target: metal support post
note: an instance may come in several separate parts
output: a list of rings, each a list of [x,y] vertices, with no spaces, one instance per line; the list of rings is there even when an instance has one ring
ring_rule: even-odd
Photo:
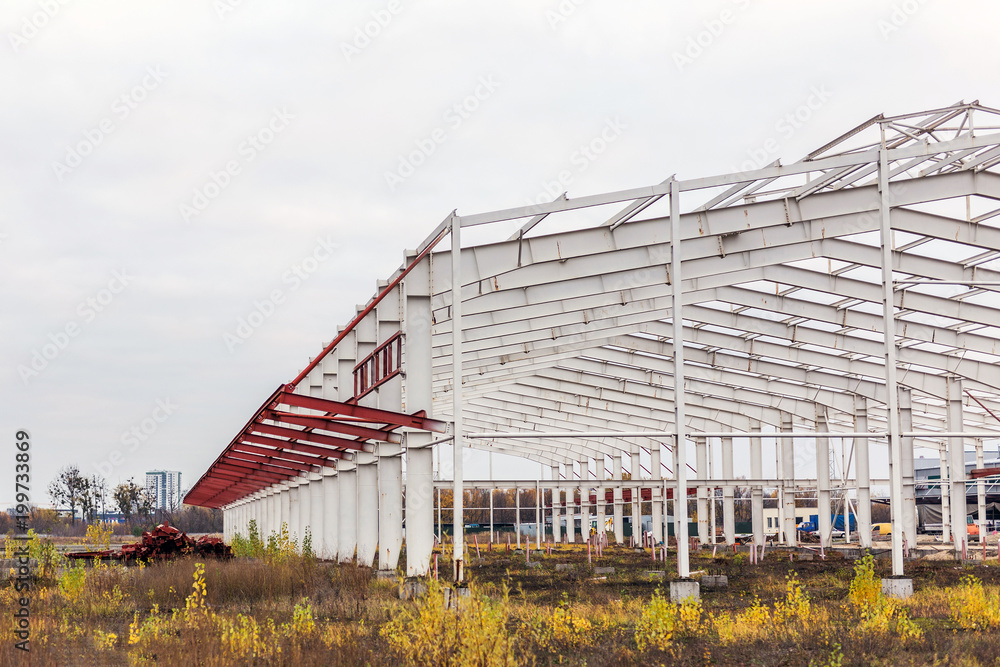
[[[338,549],[338,558],[340,562],[349,562],[354,559],[357,548],[357,523],[358,519],[357,506],[358,495],[357,482],[357,467],[353,461],[341,460],[338,465],[339,488]]]
[[[686,431],[685,378],[682,305],[683,301],[683,287],[681,245],[680,189],[678,181],[672,180],[670,184],[670,238],[671,256],[670,269],[672,335],[673,345],[675,450],[679,464],[675,467],[676,485],[676,497],[679,502],[680,511],[676,512],[680,520],[679,525],[680,531],[677,537],[677,569],[679,578],[688,578],[690,574],[687,509]]]
[[[987,543],[986,518],[986,493],[985,480],[980,477],[976,483],[977,491],[977,522],[979,529],[979,544]],[[976,454],[976,469],[981,471],[984,467],[984,456],[983,441],[980,437],[975,440]]]
[[[405,509],[406,572],[409,577],[429,576],[435,532],[434,493],[434,450],[432,445],[433,435],[422,430],[405,433],[406,479]],[[412,270],[403,283],[405,295],[402,329],[404,333],[403,366],[403,378],[406,400],[405,411],[424,410],[430,417],[433,413],[432,388],[432,316],[430,292],[430,259],[424,259]]]
[[[606,478],[606,461],[604,453],[595,457],[597,479],[599,483],[597,487],[596,498],[596,532],[598,539],[602,540],[606,538],[606,490],[603,484]]]
[[[463,450],[464,446],[463,409],[462,313],[461,226],[460,219],[453,214],[451,218],[451,252],[452,346],[452,373],[454,482],[453,489],[453,575],[456,582],[464,582],[464,522],[463,505],[464,497]]]
[[[830,468],[830,440],[826,438],[817,438],[815,442],[817,479],[818,529],[820,533],[821,546],[829,549],[832,545],[832,514]],[[826,416],[826,407],[816,404],[816,431],[824,433],[829,432]],[[845,533],[849,525],[849,521],[845,510]]]
[[[914,448],[914,439],[903,434],[913,430],[911,391],[907,388],[899,387],[900,422],[902,449],[903,515],[902,513],[904,537],[909,545],[916,545],[917,532],[916,528],[918,524],[916,510]]]
[[[551,512],[553,542],[557,544],[561,542],[561,489],[557,486],[553,486],[551,490]],[[552,478],[557,482],[560,478],[560,467],[557,463],[551,466]]]
[[[764,543],[763,489],[760,485],[755,484],[751,488],[752,523],[754,545],[760,545]],[[760,433],[760,423],[756,421],[751,421],[750,450],[751,454],[750,459],[751,477],[758,480],[763,478],[762,463],[762,443]]]
[[[698,481],[697,492],[697,508],[699,544],[704,545],[709,543],[709,507],[708,488],[705,482],[708,478],[708,456],[707,439],[703,437],[695,437],[697,476]]]
[[[339,525],[339,478],[333,468],[323,468],[324,508],[324,539],[321,553],[324,559],[338,560]]]
[[[651,490],[652,528],[654,542],[658,544],[664,540],[663,524],[664,520],[664,499],[662,495],[662,484],[658,483],[662,480],[661,455],[661,444],[657,441],[651,448],[651,480],[653,484]]]
[[[796,525],[796,513],[794,451],[794,440],[790,438],[781,438],[781,455],[783,490],[784,521],[783,525],[785,546],[792,547],[797,546]],[[781,431],[793,431],[792,417],[791,413],[782,413],[781,422]]]
[[[624,520],[623,493],[621,484],[617,483],[613,487],[613,505],[614,528],[615,543],[621,545],[624,541]],[[612,466],[613,480],[617,482],[621,481],[623,477],[622,472],[622,456],[620,452],[616,452],[612,457]]]
[[[891,462],[890,487],[890,501],[893,515],[892,540],[892,571],[895,576],[903,576],[903,563],[901,510],[903,502],[902,483],[902,440],[900,432],[897,373],[896,324],[893,277],[893,237],[890,219],[891,197],[889,190],[889,166],[883,126],[882,131],[882,145],[879,151],[878,184],[880,199],[879,211],[880,225],[880,260],[882,276],[882,316],[884,339],[884,353],[890,458]]]
[[[726,545],[735,545],[735,487],[726,485],[723,489],[723,529]],[[729,480],[734,479],[733,448],[733,437],[722,437],[722,458],[723,478]]]
[[[962,546],[967,540],[966,517],[967,517],[965,456],[964,451],[964,438],[960,436],[948,438],[951,485],[951,525],[956,555],[961,555]],[[964,429],[962,383],[960,378],[952,376],[948,378],[948,399],[946,417],[947,428],[951,432],[960,432]]]
[[[867,438],[854,438],[855,458],[855,469],[857,481],[858,517],[859,541],[862,548],[871,548],[872,543],[869,442]],[[854,427],[856,432],[866,432],[868,428],[867,398],[855,394],[854,401]]]

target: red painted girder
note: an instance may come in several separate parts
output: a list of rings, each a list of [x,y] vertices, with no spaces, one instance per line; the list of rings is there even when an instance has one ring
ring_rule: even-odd
[[[354,450],[361,450],[365,447],[363,442],[319,434],[290,428],[257,423],[253,425],[252,432],[277,436],[291,439],[345,449]]]
[[[352,417],[360,417],[371,421],[394,425],[400,427],[406,427],[435,432],[444,433],[447,428],[447,423],[442,421],[430,419],[423,416],[411,415],[324,399],[296,394],[285,391],[280,394],[278,399],[279,403],[301,407]]]
[[[316,455],[329,459],[344,459],[347,455],[342,451],[329,448],[274,438],[261,435],[248,434],[243,436],[242,440],[245,442],[272,446],[287,451],[293,451]]]
[[[302,463],[323,466],[328,464],[328,460],[324,457],[296,453],[287,451],[283,449],[272,449],[242,442],[232,445],[233,451],[240,451]]]
[[[215,466],[220,470],[226,470],[230,472],[241,473],[252,479],[259,480],[266,480],[279,483],[296,476],[291,470],[288,475],[284,475],[264,470],[259,464],[244,463],[239,461],[230,461],[228,460]]]
[[[356,437],[384,442],[400,443],[402,439],[400,435],[382,430],[368,428],[351,424],[342,423],[333,418],[314,416],[309,416],[281,411],[270,410],[265,413],[266,418],[277,422],[290,423],[317,429],[344,434]]]
[[[300,471],[312,471],[320,467],[318,462],[313,464],[308,464],[292,461],[282,460],[272,456],[264,456],[239,450],[234,448],[227,457],[226,461],[237,460],[241,460],[254,462],[263,464],[270,469],[275,469],[276,472],[284,472],[285,470]]]

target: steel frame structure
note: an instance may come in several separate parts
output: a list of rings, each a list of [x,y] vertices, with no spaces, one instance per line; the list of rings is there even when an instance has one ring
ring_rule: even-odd
[[[699,518],[713,486],[731,501],[733,440],[749,446],[756,532],[763,485],[781,489],[785,542],[794,545],[795,447],[814,447],[822,540],[829,544],[830,492],[838,485],[855,486],[864,544],[870,486],[868,441],[888,443],[894,574],[903,575],[903,539],[915,539],[913,447],[939,449],[951,468],[949,496],[955,549],[961,550],[965,536],[965,448],[1000,435],[1000,306],[1000,111],[971,102],[918,113],[874,117],[792,164],[690,180],[672,178],[653,186],[468,216],[449,214],[364,308],[284,391],[382,410],[387,414],[433,416],[434,422],[383,421],[383,432],[402,436],[362,440],[319,462],[307,451],[264,463],[254,449],[229,447],[186,500],[225,506],[228,536],[255,518],[271,528],[292,517],[291,505],[308,493],[310,518],[323,516],[324,548],[341,558],[368,559],[384,538],[395,549],[401,534],[402,456],[406,457],[407,572],[427,574],[433,533],[432,432],[448,421],[454,442],[453,487],[464,489],[463,450],[473,448],[515,454],[552,468],[553,478],[540,486],[560,490],[576,478],[581,494],[621,488],[646,478],[654,492],[654,534],[661,539],[666,498],[656,489],[698,487]],[[353,371],[402,336],[392,367],[356,397]],[[831,482],[828,450],[831,439],[851,440],[854,475]],[[463,578],[462,493],[455,492],[455,577]],[[777,441],[778,476],[766,481],[761,471],[761,439]],[[688,575],[687,521],[678,521],[678,576]],[[723,475],[709,478],[706,450],[718,442],[723,448]],[[266,408],[250,421],[262,428],[296,416]],[[265,430],[264,435],[296,441],[293,434]],[[622,484],[623,457],[634,481]],[[693,445],[699,465],[692,468],[686,450]],[[246,430],[233,443],[254,443]],[[558,218],[560,231],[544,232]],[[451,249],[436,249],[450,235]]]

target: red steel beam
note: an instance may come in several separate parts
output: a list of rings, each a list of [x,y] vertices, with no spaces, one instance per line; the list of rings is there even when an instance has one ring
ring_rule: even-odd
[[[309,464],[293,461],[282,460],[272,456],[265,456],[234,449],[227,458],[227,462],[236,459],[249,461],[264,464],[270,468],[275,467],[282,469],[296,470],[301,471],[312,471],[320,466],[319,462]]]
[[[342,449],[363,450],[365,446],[363,442],[319,434],[313,432],[259,423],[254,425],[251,430],[256,433],[278,436],[304,442],[325,445]]]
[[[294,478],[296,476],[291,470],[287,476],[265,470],[258,464],[243,463],[238,461],[228,461],[218,464],[217,468],[223,471],[227,471],[237,473],[242,473],[247,477],[257,480],[280,483],[290,478]]]
[[[308,454],[314,454],[329,459],[342,459],[346,457],[346,453],[338,449],[332,449],[325,447],[279,439],[261,435],[247,434],[242,437],[243,442],[272,446],[283,450],[300,452]]]
[[[279,403],[317,410],[352,417],[360,417],[372,422],[388,424],[400,427],[407,427],[441,433],[447,432],[447,422],[427,418],[423,416],[411,415],[335,401],[308,396],[293,394],[286,390],[278,396]]]
[[[351,424],[340,423],[333,418],[317,416],[310,416],[280,411],[270,410],[265,413],[267,419],[278,422],[289,423],[332,432],[340,433],[351,436],[384,442],[400,443],[402,439],[400,435],[377,429],[368,428]]]
[[[272,449],[242,442],[233,445],[233,451],[240,451],[302,463],[313,465],[323,466],[328,464],[328,460],[324,457],[301,454],[280,449]]]

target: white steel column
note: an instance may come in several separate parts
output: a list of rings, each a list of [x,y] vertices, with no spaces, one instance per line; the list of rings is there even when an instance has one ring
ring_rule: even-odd
[[[855,468],[857,483],[857,505],[859,541],[862,548],[871,548],[872,543],[869,444],[869,438],[854,438],[855,458]],[[867,399],[861,395],[855,394],[854,399],[854,424],[855,432],[864,433],[868,431]]]
[[[891,197],[889,190],[889,171],[887,150],[885,144],[885,131],[882,127],[882,144],[879,151],[878,186],[880,197],[880,260],[882,276],[882,320],[883,326],[889,442],[891,466],[890,479],[890,500],[892,512],[892,574],[898,576],[903,576],[902,524],[901,520],[902,500],[902,446],[897,389],[897,361],[893,267],[893,237],[890,219]]]
[[[751,488],[752,524],[755,545],[763,545],[765,539],[763,509],[763,487],[755,483]],[[760,435],[760,423],[752,420],[751,427],[750,448],[751,454],[750,458],[751,478],[755,480],[763,480],[762,455],[762,443]]]
[[[624,518],[623,495],[622,488],[620,483],[623,477],[622,472],[622,454],[617,450],[612,457],[612,475],[614,481],[619,482],[613,486],[613,509],[615,542],[619,545],[623,544],[624,540]]]
[[[432,349],[431,332],[432,320],[429,277],[431,259],[427,257],[414,267],[404,281],[405,309],[403,324],[404,336],[404,413],[424,410],[430,417],[433,413],[432,390]],[[434,544],[434,503],[432,434],[425,432],[414,431],[406,433],[406,487],[405,510],[406,567],[407,577],[426,576],[430,573],[430,565]]]
[[[290,512],[291,504],[291,495],[290,484],[287,482],[282,483],[279,497],[280,507],[280,523],[278,528],[278,532],[286,531],[291,532],[290,522],[291,518]]]
[[[542,501],[543,490],[540,484],[540,480],[536,480],[535,491],[535,527],[536,549],[541,549],[541,545],[544,533],[544,518],[542,514]]]
[[[338,560],[339,522],[339,478],[334,469],[330,468],[323,468],[323,475],[324,529],[321,556],[326,559]]]
[[[828,548],[832,546],[832,518],[831,495],[830,466],[830,439],[825,437],[818,437],[816,441],[817,498],[818,518],[818,529],[820,534],[821,546]],[[829,433],[825,407],[817,404],[816,409],[816,431],[820,433]],[[845,533],[849,528],[849,515],[845,510]]]
[[[300,478],[299,495],[299,526],[298,531],[300,552],[304,543],[306,532],[306,528],[311,526],[311,484],[308,477]]]
[[[453,474],[454,478],[453,491],[453,535],[454,539],[453,554],[453,575],[456,582],[464,582],[464,516],[463,512],[464,486],[463,451],[464,445],[462,385],[463,381],[462,346],[462,307],[461,226],[460,219],[453,214],[451,220],[451,252],[452,344],[452,371],[453,431]]]
[[[951,480],[951,520],[955,553],[961,555],[962,544],[967,541],[966,519],[967,515],[966,494],[966,481],[964,446],[964,437],[949,437],[950,476]],[[948,379],[948,397],[946,419],[948,432],[960,432],[964,431],[962,380],[953,376]]]
[[[551,508],[553,542],[558,545],[561,541],[561,492],[559,486],[553,486],[551,492],[552,499]],[[560,480],[560,468],[558,464],[551,465],[552,479],[557,482]]]
[[[521,534],[520,522],[521,518],[520,503],[520,488],[515,486],[515,529],[517,544],[517,546],[520,550]]]
[[[902,446],[903,522],[904,538],[910,546],[916,546],[917,526],[915,491],[914,439],[910,437],[901,437]],[[900,427],[902,432],[911,432],[913,428],[911,391],[900,386],[899,391]]]
[[[726,485],[723,489],[723,530],[726,544],[732,546],[735,542],[735,487]],[[722,475],[725,480],[734,480],[733,450],[733,440],[732,436],[722,437]]]
[[[382,443],[379,448],[378,468],[378,569],[391,571],[396,569],[402,548],[402,506],[403,502],[402,473],[402,450],[398,444]]]
[[[650,448],[651,460],[651,479],[653,483],[651,489],[652,530],[654,542],[658,544],[664,540],[663,522],[664,518],[664,499],[662,495],[662,485],[660,481],[662,477],[661,444],[656,441]]]
[[[789,547],[797,546],[796,525],[795,471],[794,464],[794,439],[790,437],[780,438],[781,444],[781,466],[782,470],[784,519],[783,528],[785,545]],[[781,429],[784,433],[793,431],[792,414],[783,412],[781,418]]]
[[[357,464],[357,554],[358,564],[371,567],[378,552],[379,521],[378,502],[378,472],[373,455],[368,453],[358,452],[356,460]]]
[[[697,490],[697,511],[699,544],[704,545],[709,543],[709,507],[708,488],[705,483],[708,478],[708,453],[707,438],[699,436],[695,438],[697,474],[698,483]]]
[[[289,532],[293,541],[298,542],[301,537],[300,484],[300,480],[296,479],[290,481],[289,496]]]
[[[590,493],[589,482],[590,475],[589,470],[589,458],[580,459],[580,475],[581,485],[580,489],[581,513],[581,541],[586,542],[590,536],[590,514],[589,497]]]
[[[596,530],[598,539],[603,541],[606,537],[606,491],[602,483],[606,478],[606,463],[604,454],[600,454],[595,457],[596,471],[598,481],[596,497]]]
[[[951,496],[948,467],[947,444],[939,453],[940,468],[939,491],[941,499],[942,523],[942,542],[947,543],[951,541],[951,519],[950,500]]]
[[[683,316],[682,312],[683,290],[681,244],[680,195],[679,184],[675,179],[670,182],[670,218],[671,232],[670,236],[671,258],[670,267],[672,332],[674,375],[674,405],[675,447],[678,463],[675,470],[678,506],[679,524],[680,532],[677,537],[677,569],[679,577],[686,578],[690,576],[687,507],[686,432],[684,347],[683,340]]]
[[[979,544],[987,543],[986,520],[986,496],[985,481],[980,477],[976,483],[977,489],[977,522],[979,529]],[[980,437],[975,440],[976,454],[976,469],[981,471],[984,467],[984,458],[983,441]]]
[[[311,542],[313,554],[318,556],[322,553],[325,537],[325,511],[323,477],[318,473],[311,473],[310,478],[310,503],[309,524],[311,536]]]
[[[339,491],[338,544],[338,558],[340,562],[349,562],[354,559],[357,548],[357,529],[358,513],[357,502],[358,498],[357,487],[357,468],[354,462],[343,459],[338,464]]]
[[[632,503],[631,511],[632,515],[632,530],[633,544],[637,545],[641,545],[642,528],[642,492],[641,488],[633,487],[631,491]],[[634,481],[642,479],[639,448],[634,448],[630,456],[631,477]]]

